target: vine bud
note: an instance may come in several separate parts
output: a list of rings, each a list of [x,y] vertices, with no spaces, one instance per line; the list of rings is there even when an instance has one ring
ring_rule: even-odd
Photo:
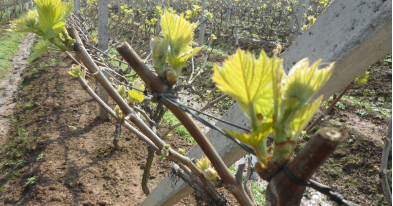
[[[166,145],[165,145],[161,151],[162,156],[167,157],[168,157],[169,153],[169,151],[170,145],[168,144]]]

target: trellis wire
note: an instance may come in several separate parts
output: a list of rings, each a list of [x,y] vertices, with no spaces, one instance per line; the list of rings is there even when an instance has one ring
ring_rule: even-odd
[[[286,164],[283,169],[288,178],[295,182],[297,184],[310,187],[327,196],[334,201],[340,205],[349,206],[358,206],[358,205],[349,201],[345,200],[344,196],[337,192],[334,192],[332,188],[321,184],[310,179],[309,182],[305,182],[296,178],[288,169]],[[199,112],[198,110],[189,108],[187,106],[180,103],[176,102],[171,99],[166,97],[168,94],[155,93],[151,94],[156,97],[159,101],[161,99],[192,115],[192,116],[203,124],[219,132],[228,138],[232,140],[248,152],[255,155],[255,150],[247,145],[235,139],[226,133],[220,128],[214,125],[208,121],[198,116],[198,115],[191,111],[192,110]],[[169,94],[173,98],[177,98],[175,95]],[[229,123],[224,121],[222,122]],[[232,123],[229,124],[232,125]],[[271,138],[273,137],[268,137]]]

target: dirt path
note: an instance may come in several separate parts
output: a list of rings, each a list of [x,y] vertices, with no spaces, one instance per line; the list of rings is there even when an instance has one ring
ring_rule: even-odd
[[[34,40],[37,36],[34,34],[28,34],[20,45],[20,47],[17,53],[12,60],[13,64],[13,68],[9,70],[10,75],[0,83],[0,136],[2,136],[8,132],[10,123],[10,117],[13,113],[13,109],[16,105],[15,93],[17,92],[19,82],[21,79],[21,73],[26,67],[28,63],[27,58],[30,54],[30,48],[33,44]]]

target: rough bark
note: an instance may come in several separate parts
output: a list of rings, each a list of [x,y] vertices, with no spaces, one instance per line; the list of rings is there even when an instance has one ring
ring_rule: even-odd
[[[389,125],[386,138],[385,136],[384,139],[384,143],[382,157],[381,164],[379,172],[379,177],[380,175],[383,191],[388,203],[388,206],[392,206],[392,196],[391,192],[387,178],[387,167],[390,149],[390,148],[392,145],[392,120],[391,118]]]
[[[288,168],[291,173],[300,180],[307,182],[317,170],[331,155],[338,147],[343,142],[348,138],[348,133],[344,130],[340,130],[336,128],[326,127],[318,130],[314,136],[290,163],[288,163]],[[268,206],[272,205],[291,206],[300,205],[300,202],[306,187],[297,184],[287,177],[283,170],[280,170],[269,182],[266,197],[266,205]]]

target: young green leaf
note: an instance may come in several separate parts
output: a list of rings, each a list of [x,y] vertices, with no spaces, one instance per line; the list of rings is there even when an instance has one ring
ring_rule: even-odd
[[[30,62],[31,62],[38,57],[45,51],[47,50],[50,44],[51,43],[47,40],[43,41],[42,41],[37,44],[35,48],[36,50],[26,59]]]
[[[192,48],[188,46],[187,47],[188,50],[180,56],[176,57],[174,57],[170,54],[169,54],[167,59],[168,63],[172,66],[172,68],[168,70],[166,74],[168,79],[169,83],[173,83],[177,82],[178,78],[179,77],[181,73],[181,69],[186,63],[188,59],[200,51],[201,47],[193,48]]]
[[[117,89],[118,92],[123,99],[125,99],[126,93],[126,89],[124,85],[119,85]]]
[[[202,157],[199,161],[198,159],[197,166],[198,167],[202,170],[204,170],[210,167],[210,162],[208,158],[206,157]]]
[[[71,68],[70,69],[69,74],[73,76],[73,77],[77,77],[81,76],[81,69],[79,65],[73,64]]]
[[[38,18],[38,12],[35,10],[29,10],[28,15],[27,14],[26,18],[22,18],[15,21],[10,21],[11,25],[11,27],[10,29],[6,29],[6,31],[11,32],[35,32],[39,29],[37,28]]]
[[[325,69],[318,70],[318,66],[321,60],[315,62],[309,69],[309,62],[307,58],[305,58],[296,63],[289,72],[288,76],[285,81],[285,85],[286,89],[284,95],[286,97],[287,105],[288,107],[292,107],[296,109],[300,108],[302,106],[309,101],[310,98],[317,92],[330,76],[333,71],[334,63],[329,64]]]
[[[155,70],[158,75],[163,75],[165,71],[165,67],[168,51],[169,46],[169,42],[167,39],[167,38],[156,37],[151,40],[150,45],[152,53],[152,56],[154,68]]]
[[[60,0],[35,0],[37,7],[39,23],[39,29],[42,31],[44,39],[49,39],[59,34],[63,30],[65,29],[65,21],[68,16],[71,12],[73,8],[73,2],[67,2]]]
[[[249,134],[241,133],[229,130],[224,130],[226,133],[242,142],[252,146],[255,148],[258,147],[259,144],[261,140],[265,139],[268,135],[268,134],[272,132],[272,123],[270,122],[268,123],[262,124],[258,129],[258,131],[252,132],[251,132],[250,136]]]
[[[182,14],[179,16],[167,10],[166,9],[164,13],[161,17],[161,26],[164,34],[164,38],[169,38],[170,52],[171,56],[174,57],[180,56],[183,52],[188,51],[186,46],[190,45],[193,39],[194,35],[193,30],[197,27],[197,22],[192,24],[185,19]]]
[[[269,134],[273,131],[272,123],[270,122],[266,122],[268,123],[264,123],[259,127],[258,127],[257,131],[252,131],[250,135],[249,134],[241,133],[223,129],[226,133],[242,142],[251,146],[255,149],[256,153],[257,159],[265,165],[267,164],[266,159],[269,155],[267,149],[267,138]]]
[[[142,102],[144,98],[143,92],[135,90],[128,90],[128,94],[129,96],[128,100],[128,104],[130,104],[134,106],[136,103],[137,102]],[[146,88],[140,80],[135,80],[133,83],[133,87],[139,89],[139,90],[143,90]]]
[[[193,30],[194,30],[197,24],[192,24],[185,19],[182,14],[179,16],[168,10],[165,10],[164,14],[161,17],[161,25],[163,32],[163,38],[158,37],[152,40],[150,45],[151,47],[154,66],[155,70],[158,75],[165,75],[170,84],[176,83],[181,72],[181,69],[189,58],[199,52],[201,48],[192,48],[190,45],[193,39],[194,34]],[[172,66],[169,70],[165,69],[165,63],[167,62]]]
[[[357,78],[355,80],[354,84],[357,85],[365,84],[367,81],[369,74],[369,72],[367,72]]]
[[[308,104],[306,104],[298,110],[295,112],[293,116],[289,118],[289,120],[287,124],[288,132],[287,137],[290,137],[292,141],[293,140],[297,141],[300,135],[304,128],[305,128],[312,117],[321,104],[323,95],[322,97],[322,94],[319,98],[312,103]]]
[[[167,144],[165,145],[164,145],[163,149],[161,151],[161,155],[164,157],[168,157],[169,153],[169,150],[170,146],[171,145]]]
[[[211,167],[210,166],[210,160],[206,157],[202,157],[197,163],[197,167],[200,168],[206,179],[210,181],[215,185],[216,179],[218,176],[217,172]]]
[[[270,161],[274,161],[276,164],[281,165],[288,161],[292,155],[295,144],[304,128],[322,102],[322,96],[312,103],[307,103],[311,98],[329,78],[333,70],[334,63],[332,63],[322,70],[318,70],[319,61],[315,63],[309,68],[309,63],[307,59],[303,59],[292,68],[287,76],[284,72],[281,59],[277,58],[275,54],[269,59],[262,50],[259,59],[256,59],[254,54],[246,51],[237,50],[236,54],[232,55],[229,59],[225,60],[222,67],[215,65],[215,70],[212,78],[216,83],[217,88],[235,98],[241,107],[250,118],[251,132],[250,134],[241,133],[227,130],[225,132],[244,143],[248,144],[254,148],[262,170],[268,169]],[[267,136],[274,130],[274,147],[267,150]],[[271,149],[273,149],[273,156],[271,156]]]
[[[123,120],[125,117],[125,115],[118,105],[117,105],[114,110],[116,115],[118,119]]]
[[[282,60],[278,59],[271,59],[267,57],[265,52],[261,51],[259,59],[256,59],[254,54],[250,52],[241,50],[240,49],[232,56],[224,61],[222,68],[214,64],[214,73],[212,79],[217,83],[217,88],[235,98],[243,110],[249,115],[250,111],[250,105],[254,105],[254,109],[256,113],[265,116],[270,112],[273,106],[272,79],[272,72],[274,71],[279,67]]]
[[[32,61],[45,51],[47,49],[52,49],[58,51],[67,51],[71,50],[70,45],[74,40],[70,38],[65,30],[65,24],[66,19],[72,10],[73,6],[72,2],[67,3],[67,2],[60,0],[35,0],[37,6],[37,10],[29,12],[26,18],[20,19],[16,21],[11,22],[11,28],[6,31],[13,32],[30,32],[35,33],[43,37],[44,40],[47,40],[51,43],[45,42],[45,46],[42,46],[38,49],[30,56],[28,60]],[[56,48],[49,47],[52,43]]]

